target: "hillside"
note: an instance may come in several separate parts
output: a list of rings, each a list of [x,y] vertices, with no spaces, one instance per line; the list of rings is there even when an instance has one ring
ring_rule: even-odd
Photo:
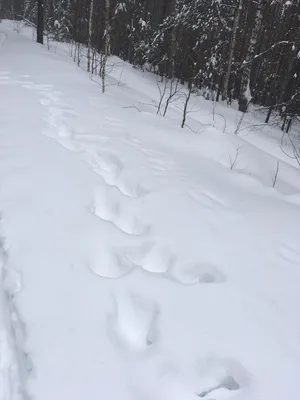
[[[156,76],[136,69],[116,58],[112,58],[106,93],[102,95],[100,86],[72,62],[63,45],[43,47],[31,41],[30,30],[24,27],[18,35],[9,22],[0,23],[0,200],[2,251],[0,298],[0,399],[75,400],[89,399],[126,400],[190,400],[200,398],[207,400],[277,400],[297,398],[300,366],[299,323],[300,285],[300,172],[288,140],[276,126],[263,124],[263,116],[253,110],[246,114],[236,134],[241,115],[233,106],[213,103],[193,94],[185,127],[180,129],[185,91],[171,104],[166,118],[156,114],[159,93]]]

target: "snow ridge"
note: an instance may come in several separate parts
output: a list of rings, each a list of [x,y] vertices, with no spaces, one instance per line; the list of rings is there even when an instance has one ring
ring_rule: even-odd
[[[21,320],[15,300],[15,296],[21,289],[21,277],[19,273],[13,269],[8,269],[8,254],[5,248],[4,241],[1,237],[0,242],[0,300],[1,307],[0,318],[0,400],[29,400],[26,382],[31,369],[28,356],[24,349],[24,344],[26,336],[26,330],[23,321]]]
[[[0,33],[0,49],[2,44],[6,39],[6,35],[2,33]]]

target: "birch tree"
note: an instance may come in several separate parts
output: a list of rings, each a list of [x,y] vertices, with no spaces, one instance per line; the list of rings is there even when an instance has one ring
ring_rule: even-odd
[[[104,48],[103,50],[101,64],[100,73],[102,85],[102,93],[106,93],[105,92],[106,68],[107,60],[110,53],[110,0],[105,0],[104,9],[104,36],[103,34],[104,42]]]
[[[255,55],[255,51],[262,22],[263,14],[262,10],[263,0],[257,0],[257,6],[255,19],[251,34],[250,41],[248,49],[246,58],[243,66],[242,67],[242,73],[240,89],[239,104],[239,111],[246,112],[248,107],[248,105],[251,100],[251,96],[250,79],[252,66]]]
[[[93,18],[94,4],[94,0],[90,0],[89,18],[88,27],[88,41],[87,60],[87,71],[90,72],[91,72],[91,62],[92,44],[93,26]]]
[[[232,67],[232,63],[236,44],[237,32],[239,25],[242,11],[243,7],[243,1],[245,0],[239,0],[239,2],[236,13],[235,14],[233,26],[232,31],[232,35],[230,44],[229,48],[229,52],[227,64],[227,68],[226,72],[224,76],[223,93],[222,100],[226,100],[228,96],[228,88]]]

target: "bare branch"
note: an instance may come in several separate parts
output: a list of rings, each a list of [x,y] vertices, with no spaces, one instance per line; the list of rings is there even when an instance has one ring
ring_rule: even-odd
[[[230,170],[231,170],[235,169],[238,164],[240,161],[239,159],[240,151],[242,147],[240,146],[239,145],[236,149],[236,151],[234,157],[229,156],[230,160]]]
[[[127,108],[134,108],[140,112],[142,111],[137,107],[135,106],[123,106],[122,108],[126,109]]]
[[[241,69],[245,67],[253,62],[267,53],[272,50],[279,45],[287,44],[291,44],[295,42],[289,41],[281,41],[273,45],[269,48],[261,53],[254,56],[250,61],[246,62],[244,61],[240,67]]]
[[[272,173],[272,186],[274,189],[276,184],[279,171],[280,163],[278,159],[276,166],[276,170]]]

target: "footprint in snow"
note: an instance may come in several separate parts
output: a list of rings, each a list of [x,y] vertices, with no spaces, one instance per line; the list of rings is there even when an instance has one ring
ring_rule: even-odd
[[[133,198],[142,196],[150,193],[139,184],[130,180],[126,181],[126,180],[122,175],[124,168],[123,162],[118,155],[112,153],[100,151],[89,150],[85,150],[91,155],[90,164],[95,173],[101,176],[107,185],[116,187],[123,195]]]
[[[21,291],[22,287],[22,276],[20,272],[12,268],[8,268],[10,269],[5,269],[3,272],[3,284],[5,288],[6,291],[12,296],[16,295],[17,293]]]
[[[93,154],[94,158],[93,160],[94,164],[93,166],[94,171],[100,175],[109,186],[117,185],[117,180],[121,173],[124,167],[123,162],[119,158],[119,157],[112,153],[104,152],[97,152]]]
[[[230,359],[224,359],[212,358],[214,359],[202,360],[199,363],[196,374],[198,377],[199,382],[195,388],[196,395],[200,398],[207,400],[221,400],[230,399],[239,392],[248,388],[249,386],[249,375],[242,365],[237,361]]]
[[[109,316],[109,326],[112,331],[117,342],[122,345],[131,350],[145,350],[155,343],[157,340],[157,326],[159,314],[159,310],[156,304],[137,295],[122,294],[118,293],[114,298],[114,309],[112,315]]]
[[[234,377],[229,375],[230,376],[226,376],[217,384],[208,388],[202,392],[198,394],[197,393],[198,397],[203,398],[215,399],[216,400],[220,398],[220,399],[229,398],[230,394],[229,392],[234,392],[240,389],[241,388],[240,384],[236,381]]]
[[[166,273],[171,270],[176,261],[177,257],[173,254],[164,246],[154,242],[150,242],[143,245],[144,246],[129,248],[127,250],[127,258],[131,260],[133,264],[137,266],[150,273],[155,273],[162,274]]]
[[[192,263],[188,265],[179,269],[175,270],[170,274],[170,278],[182,284],[187,285],[202,283],[221,283],[226,281],[226,275],[222,272],[215,266],[208,263]]]
[[[98,217],[104,220],[112,222],[117,228],[126,233],[132,235],[142,235],[148,233],[150,228],[149,225],[141,221],[135,214],[131,207],[126,207],[128,201],[127,197],[122,199],[120,192],[114,188],[98,187],[95,191],[92,212]]]
[[[99,257],[93,257],[89,263],[88,266],[95,274],[103,278],[112,279],[118,279],[124,276],[129,274],[135,267],[133,263],[127,258],[126,253],[123,248],[103,248]]]
[[[153,242],[145,242],[140,244],[130,246],[111,248],[110,249],[106,248],[101,249],[101,256],[92,258],[89,264],[91,270],[98,275],[104,278],[118,279],[132,272],[136,268],[140,268],[148,273],[165,275],[173,266],[176,261],[176,257],[159,245]]]

